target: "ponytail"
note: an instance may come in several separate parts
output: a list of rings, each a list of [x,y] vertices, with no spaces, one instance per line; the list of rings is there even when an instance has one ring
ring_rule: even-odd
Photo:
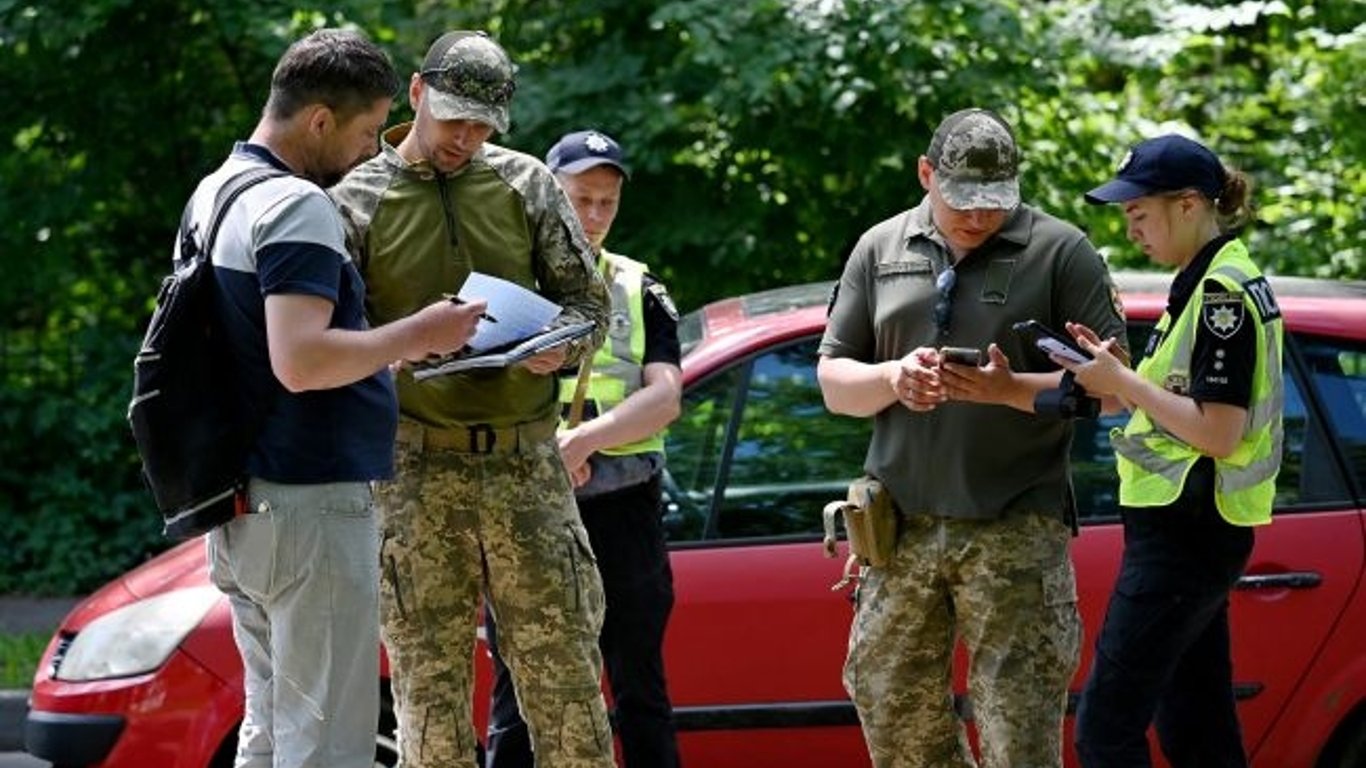
[[[1224,232],[1239,230],[1253,221],[1256,216],[1251,204],[1252,180],[1241,171],[1225,168],[1225,178],[1222,190],[1214,203],[1218,218],[1220,230]]]

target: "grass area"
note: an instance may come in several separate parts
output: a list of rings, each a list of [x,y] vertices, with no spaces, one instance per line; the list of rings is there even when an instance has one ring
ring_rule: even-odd
[[[35,669],[51,637],[51,633],[24,633],[20,634],[0,634],[0,689],[27,688],[31,686]]]

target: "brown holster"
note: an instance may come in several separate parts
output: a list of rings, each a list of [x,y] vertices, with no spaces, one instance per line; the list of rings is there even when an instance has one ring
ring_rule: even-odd
[[[836,558],[836,517],[842,514],[850,553],[845,565],[843,578],[832,589],[841,589],[851,578],[855,565],[878,567],[886,565],[892,558],[898,535],[898,517],[890,493],[879,479],[866,475],[850,483],[846,500],[829,502],[823,510],[824,532],[824,549],[827,557]]]

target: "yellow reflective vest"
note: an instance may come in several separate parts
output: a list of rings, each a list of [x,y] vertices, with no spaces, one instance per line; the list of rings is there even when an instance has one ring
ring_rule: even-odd
[[[608,285],[610,297],[610,319],[606,340],[594,355],[586,397],[595,402],[598,414],[605,413],[644,385],[644,359],[646,342],[643,307],[644,279],[648,267],[642,263],[604,249],[600,253],[598,267]],[[605,455],[625,455],[650,452],[664,452],[663,431],[641,440],[602,450]],[[560,379],[559,398],[564,406],[572,402],[576,381],[573,376]]]
[[[1270,523],[1283,442],[1282,418],[1284,398],[1282,374],[1283,323],[1268,286],[1241,241],[1234,239],[1221,247],[1180,316],[1174,320],[1164,312],[1156,327],[1163,336],[1158,348],[1136,368],[1141,377],[1171,391],[1185,393],[1190,386],[1192,353],[1205,299],[1205,281],[1217,280],[1227,293],[1242,297],[1244,321],[1255,323],[1257,356],[1247,420],[1241,441],[1231,455],[1215,461],[1215,502],[1222,517],[1231,524],[1245,526]],[[1111,431],[1120,479],[1120,504],[1133,507],[1163,506],[1177,500],[1190,469],[1203,454],[1156,424],[1143,410],[1136,410],[1125,428]]]

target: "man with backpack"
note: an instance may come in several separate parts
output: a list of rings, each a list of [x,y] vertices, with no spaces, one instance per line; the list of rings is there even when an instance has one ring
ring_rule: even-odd
[[[237,144],[222,166],[199,183],[191,203],[187,232],[204,232],[223,188],[254,169],[275,168],[281,174],[245,189],[227,209],[211,248],[218,325],[223,329],[243,421],[258,427],[246,461],[245,513],[210,531],[207,541],[211,580],[230,597],[235,637],[245,666],[245,716],[239,732],[236,768],[359,768],[373,764],[374,735],[378,716],[378,532],[369,481],[391,477],[398,409],[389,364],[456,351],[471,337],[485,304],[438,302],[373,330],[364,319],[364,285],[344,246],[342,221],[323,188],[373,153],[400,81],[383,51],[351,31],[319,30],[293,44],[278,62],[262,117],[248,140]]]

